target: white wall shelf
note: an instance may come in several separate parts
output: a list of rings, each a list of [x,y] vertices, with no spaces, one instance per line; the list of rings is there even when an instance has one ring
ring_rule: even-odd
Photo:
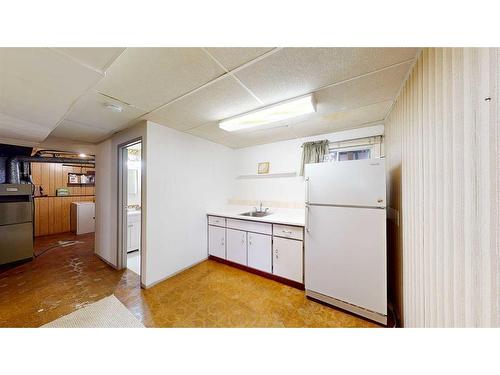
[[[259,174],[255,174],[241,175],[237,176],[237,179],[250,179],[271,178],[278,178],[295,177],[297,176],[297,172],[283,172],[281,173],[277,173]]]

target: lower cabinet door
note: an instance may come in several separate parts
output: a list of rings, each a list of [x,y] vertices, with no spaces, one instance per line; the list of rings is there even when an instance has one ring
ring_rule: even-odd
[[[248,266],[255,269],[270,273],[272,272],[272,237],[268,235],[259,234],[253,233],[248,233]]]
[[[243,265],[247,265],[247,232],[241,231],[239,230],[227,229],[227,260]]]
[[[273,274],[291,280],[303,283],[303,242],[301,241],[277,237],[273,237]]]
[[[128,223],[127,226],[127,253],[132,251],[133,250],[132,245],[132,235],[133,225],[132,223]]]
[[[131,228],[129,228],[131,232],[130,239],[130,246],[131,250],[138,250],[140,247],[140,222],[133,222]]]
[[[226,258],[225,232],[225,228],[214,226],[209,225],[208,228],[209,242],[208,251],[209,255],[224,259]]]

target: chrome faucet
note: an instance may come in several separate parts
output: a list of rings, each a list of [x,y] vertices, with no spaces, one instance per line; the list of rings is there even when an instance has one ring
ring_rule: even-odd
[[[258,210],[257,207],[254,207],[254,211],[257,212],[266,212],[270,209],[269,208],[265,208],[263,211],[262,205],[263,207],[263,203],[261,201],[260,203],[260,207]]]

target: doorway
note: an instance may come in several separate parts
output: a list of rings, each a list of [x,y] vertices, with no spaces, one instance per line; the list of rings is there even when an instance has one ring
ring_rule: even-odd
[[[142,144],[141,140],[137,140],[130,143],[120,146],[119,171],[120,171],[119,186],[119,247],[120,268],[126,268],[140,276],[142,267],[142,170]]]

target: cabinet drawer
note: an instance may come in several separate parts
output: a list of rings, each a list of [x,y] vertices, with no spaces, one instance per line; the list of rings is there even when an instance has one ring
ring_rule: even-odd
[[[226,219],[221,217],[213,216],[208,216],[208,222],[210,225],[214,225],[224,227],[226,226]]]
[[[283,225],[273,224],[273,235],[275,236],[300,240],[303,240],[303,227],[287,226]]]
[[[271,235],[272,233],[272,224],[259,222],[249,221],[234,219],[227,219],[227,227],[230,228],[241,230],[258,233],[266,234]]]

